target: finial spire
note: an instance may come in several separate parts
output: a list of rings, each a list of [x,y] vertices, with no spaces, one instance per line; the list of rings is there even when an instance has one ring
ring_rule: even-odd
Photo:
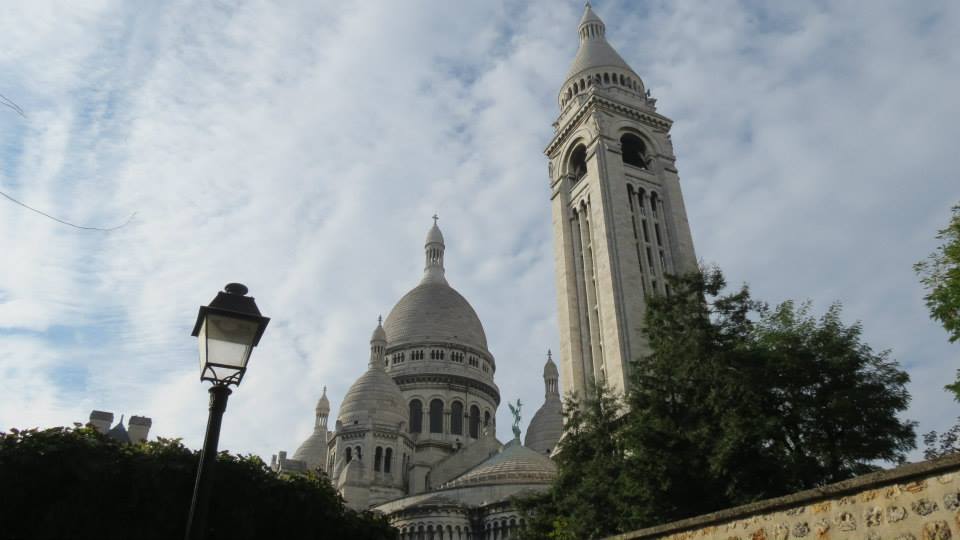
[[[552,359],[552,353],[550,349],[548,349],[546,362],[543,371],[543,375],[545,386],[545,395],[546,399],[559,396],[559,371]]]
[[[378,315],[378,326],[382,326],[382,314],[380,315]]]
[[[443,260],[445,248],[443,236],[438,226],[437,222],[439,218],[437,214],[433,214],[432,218],[434,222],[427,235],[425,243],[425,271],[423,279],[420,283],[427,283],[432,282],[445,283]]]
[[[387,343],[387,334],[382,326],[381,317],[378,317],[378,324],[372,334],[370,342],[371,347],[370,360],[368,366],[373,368],[380,369],[384,368],[385,351]]]

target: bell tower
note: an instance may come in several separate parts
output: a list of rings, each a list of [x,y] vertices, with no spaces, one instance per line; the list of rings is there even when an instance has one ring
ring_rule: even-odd
[[[578,29],[579,48],[558,97],[560,113],[554,125],[556,131],[545,152],[549,160],[556,275],[559,308],[561,376],[567,391],[584,396],[595,380],[603,380],[615,391],[623,393],[628,383],[630,362],[649,352],[644,330],[645,302],[653,295],[670,295],[664,276],[696,270],[697,263],[683,200],[670,136],[671,120],[656,111],[655,102],[639,77],[606,40],[604,24],[587,3]]]

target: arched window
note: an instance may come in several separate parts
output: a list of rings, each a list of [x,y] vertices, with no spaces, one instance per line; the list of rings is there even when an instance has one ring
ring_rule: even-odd
[[[491,415],[489,411],[485,411],[484,414],[484,424],[483,424],[485,427],[490,425],[491,417]]]
[[[358,460],[362,460],[362,449],[360,446],[356,446],[355,449],[356,459]]]
[[[443,433],[443,412],[444,404],[442,400],[438,399],[435,399],[430,402],[429,417],[430,433]]]
[[[604,73],[603,76],[603,81],[605,84],[609,84],[610,82],[610,78],[608,73]]]
[[[375,472],[379,472],[381,470],[383,457],[383,450],[381,446],[377,446],[375,450],[374,469]]]
[[[383,469],[385,473],[390,473],[392,466],[392,448],[387,448],[385,452],[385,456],[383,464]]]
[[[620,138],[622,153],[622,159],[624,163],[642,168],[647,168],[647,152],[646,147],[641,138],[631,133],[627,133]]]
[[[463,427],[464,415],[463,404],[458,401],[454,401],[451,406],[451,434],[462,435],[463,433]]]
[[[571,154],[570,158],[569,169],[570,173],[573,175],[575,180],[578,180],[584,176],[587,172],[586,159],[586,147],[581,144],[576,147]]]
[[[658,212],[659,199],[656,192],[651,192],[650,199],[651,214],[655,217],[657,216]]]
[[[422,432],[422,404],[419,399],[414,399],[409,403],[410,429],[410,433],[418,433]]]
[[[348,446],[345,451],[345,461],[346,463],[350,463],[352,459],[352,449]]]
[[[475,405],[470,407],[469,429],[469,433],[470,437],[475,438],[479,438],[480,416],[480,412],[479,408]]]

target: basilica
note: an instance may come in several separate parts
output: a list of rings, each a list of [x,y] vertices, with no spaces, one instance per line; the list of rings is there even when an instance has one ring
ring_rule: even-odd
[[[444,267],[445,239],[435,220],[424,241],[424,272],[422,278],[373,329],[367,366],[343,397],[333,426],[329,426],[330,403],[325,388],[316,408],[316,428],[289,460],[283,452],[273,465],[278,471],[324,470],[350,507],[384,513],[403,538],[460,539],[512,538],[521,519],[511,501],[515,495],[546,490],[558,472],[551,457],[562,435],[561,381],[565,391],[585,395],[593,381],[602,380],[619,392],[627,389],[630,361],[647,352],[642,319],[648,295],[670,294],[664,275],[697,268],[669,132],[673,122],[656,111],[656,103],[640,78],[606,40],[604,24],[588,3],[578,28],[579,48],[558,96],[560,112],[546,153],[552,211],[560,341],[559,368],[548,353],[543,370],[544,402],[535,413],[523,441],[517,424],[506,442],[497,438],[496,413],[502,399],[495,378],[498,364],[489,347],[483,325],[470,303],[448,283]]]

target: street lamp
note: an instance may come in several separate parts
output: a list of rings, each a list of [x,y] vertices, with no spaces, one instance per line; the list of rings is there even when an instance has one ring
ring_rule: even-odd
[[[229,385],[239,385],[246,370],[252,349],[257,346],[270,319],[261,315],[253,298],[245,296],[248,291],[247,287],[238,283],[229,283],[208,305],[200,307],[192,335],[199,338],[201,380],[211,381],[213,385],[210,389],[209,417],[188,520],[186,540],[198,540],[204,538],[206,533],[206,522],[210,491],[214,474],[222,418],[231,391]]]

